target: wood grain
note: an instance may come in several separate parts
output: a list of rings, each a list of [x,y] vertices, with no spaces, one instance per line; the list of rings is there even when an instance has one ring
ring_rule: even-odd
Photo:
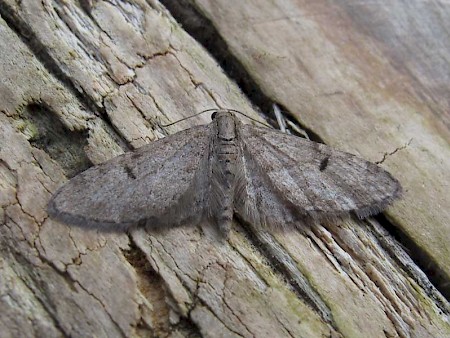
[[[201,38],[207,36],[210,49],[226,50],[242,68],[236,79],[246,84],[240,77],[249,77],[268,101],[280,104],[299,122],[326,143],[381,164],[400,180],[404,188],[404,197],[385,213],[412,248],[424,265],[433,265],[435,281],[446,295],[450,295],[450,252],[447,244],[450,240],[450,146],[450,100],[448,94],[450,42],[449,31],[450,8],[443,1],[396,1],[387,3],[383,1],[278,1],[217,1],[199,0],[176,3],[166,2],[180,20]],[[210,30],[202,33],[197,26],[207,22]],[[196,15],[197,20],[182,20],[187,13],[191,16]]]
[[[204,337],[322,337],[399,336],[436,337],[450,335],[448,304],[410,257],[376,220],[318,224],[301,232],[262,233],[237,219],[226,243],[218,242],[209,224],[152,233],[139,230],[129,234],[88,231],[48,219],[45,207],[52,193],[68,179],[81,170],[189,126],[210,121],[206,115],[165,128],[161,126],[212,106],[232,107],[258,118],[252,103],[208,52],[175,21],[168,10],[156,1],[68,1],[0,0],[0,207],[0,293],[0,337],[125,336]],[[391,208],[387,216],[422,248],[426,239],[430,244],[423,250],[445,270],[445,244],[448,197],[444,194],[448,163],[448,129],[444,112],[444,89],[438,90],[426,62],[417,55],[406,58],[408,42],[397,55],[398,64],[413,68],[415,63],[423,64],[421,86],[410,81],[414,76],[393,66],[386,41],[372,37],[358,28],[366,21],[359,10],[343,3],[308,3],[283,1],[276,6],[268,2],[215,2],[197,1],[197,7],[229,42],[230,55],[244,63],[259,89],[272,100],[280,103],[327,143],[383,163],[408,189],[403,201]],[[362,6],[374,22],[365,28],[371,32],[378,27],[368,5]],[[339,27],[354,34],[339,38]],[[408,13],[419,21],[416,7],[412,8]],[[441,80],[444,84],[445,73],[433,70]],[[282,19],[287,15],[301,20]]]

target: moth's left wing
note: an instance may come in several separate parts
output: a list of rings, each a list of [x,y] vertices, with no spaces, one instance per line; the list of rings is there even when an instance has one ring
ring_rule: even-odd
[[[82,226],[115,230],[128,228],[137,225],[146,225],[150,227],[169,227],[200,220],[205,212],[208,175],[208,160],[210,129],[209,125],[195,127],[151,143],[136,150],[117,157],[107,162],[89,169],[73,178],[56,192],[49,203],[48,211],[51,216],[66,223]]]
[[[240,129],[240,138],[244,164],[239,176],[237,195],[236,212],[247,221],[272,225],[294,222],[298,216],[305,216],[317,219],[331,218],[353,212],[361,218],[379,212],[400,194],[401,188],[399,182],[379,166],[347,153],[336,150],[324,145],[269,129],[243,124]]]

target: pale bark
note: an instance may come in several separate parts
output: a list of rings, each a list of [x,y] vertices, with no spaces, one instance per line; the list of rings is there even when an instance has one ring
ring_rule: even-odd
[[[450,334],[449,305],[403,248],[375,219],[316,225],[306,232],[262,233],[237,221],[226,244],[218,241],[209,224],[184,227],[156,233],[140,229],[131,233],[102,233],[61,224],[47,217],[46,205],[52,193],[77,172],[166,135],[210,119],[205,115],[165,128],[160,126],[210,107],[232,107],[258,119],[252,104],[277,102],[324,142],[382,164],[402,182],[406,195],[384,214],[437,266],[441,281],[448,281],[449,195],[448,97],[440,86],[449,70],[429,57],[422,41],[438,44],[432,34],[404,40],[378,27],[368,5],[357,9],[344,3],[308,5],[281,0],[278,5],[263,1],[196,1],[190,15],[194,23],[208,17],[211,25],[203,28],[214,43],[221,34],[222,62],[240,63],[248,81],[256,85],[252,102],[197,41],[190,36],[157,1],[124,1],[0,0],[0,221],[0,337],[114,337],[118,336],[293,337],[379,337],[442,337]],[[442,9],[442,21],[429,22],[436,4],[431,2],[420,9],[399,5],[390,12],[377,11],[382,19],[392,22],[406,8],[424,32],[427,26],[444,35],[449,10]],[[442,42],[442,59],[449,45]],[[409,31],[399,24],[401,34]],[[419,19],[424,10],[429,16]],[[401,48],[393,48],[401,40]]]

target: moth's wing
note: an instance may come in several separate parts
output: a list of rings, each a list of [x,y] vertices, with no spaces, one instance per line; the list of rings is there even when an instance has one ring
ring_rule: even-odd
[[[273,130],[242,124],[240,135],[243,162],[243,169],[240,175],[236,198],[242,200],[237,203],[236,212],[249,222],[279,225],[295,222],[299,215],[319,219],[331,218],[352,212],[363,218],[380,211],[401,193],[401,187],[397,180],[381,167],[350,154],[333,149],[327,146]]]
[[[49,203],[48,210],[50,215],[67,223],[83,226],[108,228],[113,230],[143,224],[153,227],[178,225],[190,221],[200,220],[203,214],[207,178],[202,171],[206,169],[209,147],[209,126],[198,126],[154,142],[136,150],[117,157],[103,164],[91,168],[73,178],[54,195]]]

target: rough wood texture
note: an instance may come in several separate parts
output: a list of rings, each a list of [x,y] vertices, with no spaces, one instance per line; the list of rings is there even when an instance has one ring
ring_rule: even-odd
[[[436,268],[442,286],[450,296],[450,195],[450,131],[450,100],[448,95],[450,72],[448,65],[450,52],[450,6],[439,1],[393,1],[389,2],[379,1],[219,1],[181,1],[185,6],[166,1],[182,17],[181,10],[189,8],[186,3],[194,4],[189,14],[197,13],[198,17],[209,20],[229,51],[243,67],[255,84],[267,98],[282,105],[308,129],[314,131],[325,142],[382,164],[401,180],[405,191],[403,199],[386,213],[395,224]]]
[[[235,224],[228,242],[218,243],[208,224],[156,233],[101,233],[68,226],[49,219],[44,209],[50,196],[68,178],[89,166],[173,132],[209,120],[205,115],[164,129],[160,125],[217,105],[237,108],[257,118],[250,102],[202,47],[173,20],[170,13],[156,1],[68,1],[0,0],[0,197],[2,229],[0,233],[0,337],[80,337],[153,336],[258,337],[389,336],[442,337],[450,334],[449,305],[407,254],[376,220],[316,225],[302,234],[295,232],[269,234],[256,232],[250,224]],[[441,21],[431,19],[439,3],[427,2],[419,9],[404,4],[377,6],[377,2],[351,6],[344,2],[314,2],[315,5],[282,1],[276,6],[268,2],[197,1],[197,14],[208,16],[228,44],[230,55],[221,50],[223,59],[239,60],[264,96],[280,103],[327,143],[380,162],[401,180],[406,189],[405,197],[386,214],[441,271],[441,280],[448,281],[448,188],[449,176],[448,118],[443,113],[450,104],[444,87],[448,71],[436,52],[430,60],[425,55],[439,39],[443,60],[450,45],[444,31],[449,11],[441,4]],[[421,33],[432,32],[419,38],[411,32],[400,41],[407,18],[417,21]],[[397,34],[382,28],[381,21],[396,23]],[[395,13],[405,15],[403,22],[395,19]]]

